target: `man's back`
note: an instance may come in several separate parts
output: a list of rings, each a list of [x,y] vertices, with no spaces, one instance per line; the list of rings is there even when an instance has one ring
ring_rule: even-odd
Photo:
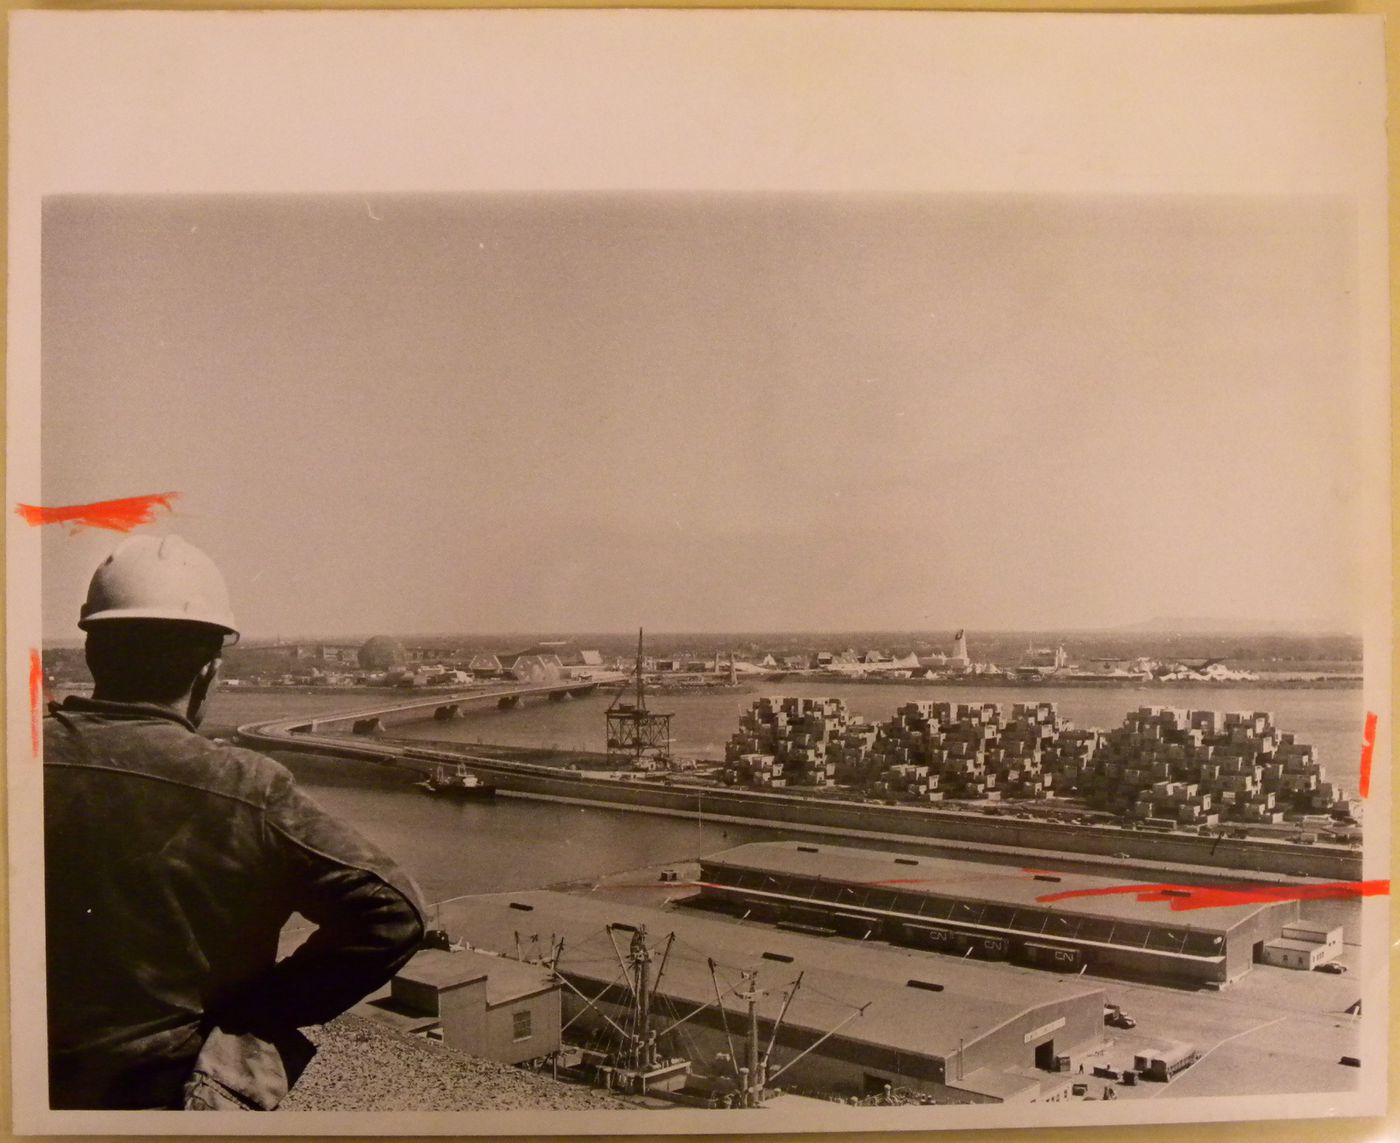
[[[51,1101],[55,1107],[174,1106],[211,1026],[275,1039],[296,1027],[329,1019],[387,979],[417,948],[423,924],[412,885],[390,861],[299,793],[285,768],[260,755],[203,740],[179,715],[157,705],[67,700],[45,723],[46,885]],[[279,930],[294,911],[321,925],[298,953],[274,968]]]

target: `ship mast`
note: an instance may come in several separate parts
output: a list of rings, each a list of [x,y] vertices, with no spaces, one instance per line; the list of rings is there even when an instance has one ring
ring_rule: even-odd
[[[633,967],[635,976],[634,993],[636,1008],[635,1032],[631,1047],[631,1065],[641,1070],[656,1066],[656,1045],[651,1033],[651,997],[649,983],[649,968],[651,960],[651,952],[647,942],[645,925],[634,931],[629,950],[629,959]]]
[[[740,970],[740,980],[722,989],[716,971],[720,966],[711,958],[706,959],[714,989],[714,998],[673,1019],[658,1031],[654,1026],[655,1003],[676,937],[669,933],[654,974],[657,955],[650,945],[645,925],[614,922],[603,927],[619,963],[619,977],[629,992],[626,1014],[611,1016],[598,1005],[604,994],[588,997],[561,967],[563,941],[552,944],[548,963],[555,978],[617,1036],[600,1073],[608,1087],[636,1093],[673,1091],[691,1070],[690,1060],[662,1054],[661,1046],[673,1032],[707,1010],[717,1011],[729,1049],[723,1056],[733,1069],[735,1084],[726,1106],[762,1108],[770,1083],[866,1011],[870,1003],[853,1007],[849,1015],[771,1073],[772,1054],[791,1005],[803,983],[804,972],[783,989],[785,995],[776,1019],[768,1018],[772,1028],[766,1046],[760,1042],[759,1002],[770,993],[759,988],[757,968]],[[746,1007],[741,1052],[737,1049],[726,1016],[726,998],[731,996]],[[625,954],[613,935],[620,931],[632,933]],[[565,1029],[581,1016],[581,1011],[564,1024]]]
[[[764,994],[757,988],[757,971],[748,969],[742,973],[745,991],[738,993],[737,998],[747,1003],[747,1032],[745,1050],[745,1067],[741,1069],[742,1107],[758,1107],[762,1105],[765,1081],[765,1060],[760,1057],[757,1008],[758,1000]]]

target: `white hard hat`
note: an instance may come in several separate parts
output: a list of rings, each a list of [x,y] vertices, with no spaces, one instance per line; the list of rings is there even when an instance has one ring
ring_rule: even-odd
[[[217,567],[206,554],[178,536],[133,535],[124,539],[95,571],[80,616],[79,627],[88,631],[94,623],[124,619],[161,619],[206,624],[237,636],[238,630],[231,609],[226,584]]]

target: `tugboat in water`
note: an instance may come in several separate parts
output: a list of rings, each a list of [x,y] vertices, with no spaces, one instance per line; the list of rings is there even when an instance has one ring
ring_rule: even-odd
[[[458,799],[489,799],[495,797],[496,789],[494,785],[483,782],[463,765],[459,764],[454,767],[439,765],[432,773],[416,784],[426,792],[434,796]]]

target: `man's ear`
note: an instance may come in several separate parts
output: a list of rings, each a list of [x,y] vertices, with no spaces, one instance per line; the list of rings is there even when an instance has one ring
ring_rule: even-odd
[[[222,664],[221,658],[214,658],[202,667],[196,676],[192,687],[187,716],[192,723],[198,725],[203,707],[216,680]]]

